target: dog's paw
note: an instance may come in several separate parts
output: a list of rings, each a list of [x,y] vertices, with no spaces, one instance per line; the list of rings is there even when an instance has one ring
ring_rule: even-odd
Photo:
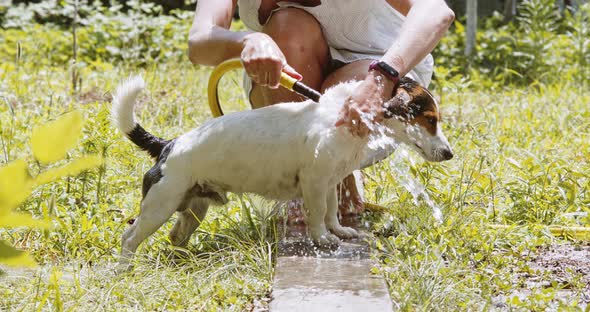
[[[344,239],[354,238],[359,236],[358,232],[354,229],[349,227],[344,227],[339,225],[331,228],[329,229],[338,237]]]
[[[335,235],[328,232],[326,232],[316,237],[315,238],[312,234],[312,239],[315,244],[321,247],[338,246],[340,245],[340,239]]]
[[[327,233],[326,236],[328,240],[332,246],[339,246],[341,242],[340,238],[339,238],[335,235],[331,233]]]

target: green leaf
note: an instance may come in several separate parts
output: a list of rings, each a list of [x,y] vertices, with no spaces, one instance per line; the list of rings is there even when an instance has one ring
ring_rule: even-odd
[[[31,142],[34,155],[36,159],[45,164],[57,161],[64,158],[68,150],[75,146],[81,134],[82,126],[82,115],[78,110],[65,114],[56,120],[35,128],[32,133]]]
[[[22,227],[43,228],[50,228],[52,225],[49,220],[38,220],[34,218],[28,214],[17,213],[12,212],[1,216],[0,221],[0,227],[6,227],[10,228],[17,227]]]
[[[103,163],[102,157],[97,155],[89,155],[75,160],[63,166],[57,168],[53,168],[46,171],[40,174],[35,178],[34,183],[37,185],[41,185],[55,180],[62,177],[67,176],[73,176],[78,174],[83,171],[99,166]]]
[[[0,216],[7,214],[25,200],[29,195],[32,189],[32,184],[27,169],[27,164],[21,160],[17,160],[0,169]]]
[[[510,299],[510,303],[513,305],[518,305],[522,304],[522,302],[518,296],[515,296]]]
[[[26,252],[15,248],[8,244],[7,242],[0,240],[0,263],[2,263],[11,266],[17,266],[21,267],[23,266],[30,267],[34,267],[37,265],[34,259]]]

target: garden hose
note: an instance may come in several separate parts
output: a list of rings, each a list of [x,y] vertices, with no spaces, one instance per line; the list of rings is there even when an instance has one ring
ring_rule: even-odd
[[[570,226],[550,225],[545,227],[552,235],[556,236],[573,238],[581,240],[590,240],[590,227],[580,226]],[[365,203],[365,208],[371,211],[379,213],[383,213],[392,210],[380,205],[369,203]],[[486,224],[490,229],[501,230],[507,230],[512,228],[516,228],[516,226],[507,225],[503,224]]]
[[[218,95],[218,85],[221,78],[225,73],[231,70],[242,68],[242,64],[240,59],[231,59],[221,63],[212,70],[208,84],[208,100],[211,111],[214,117],[219,117],[223,115],[223,111],[219,102]],[[280,79],[280,85],[285,88],[299,94],[316,102],[318,102],[320,97],[320,93],[285,73],[283,72]]]
[[[551,226],[547,226],[545,227],[552,235],[560,237],[572,238],[586,241],[590,240],[590,227],[576,226],[561,226],[553,225]],[[391,210],[386,207],[379,205],[371,203],[365,203],[365,208],[371,211],[378,213],[383,213]],[[501,224],[487,224],[488,228],[499,230],[506,230],[516,228],[516,226],[513,226]]]
[[[562,226],[553,225],[549,226],[544,226],[552,235],[560,237],[572,238],[586,241],[590,240],[590,227],[576,226]],[[364,203],[366,209],[378,213],[383,213],[391,210],[386,207],[379,205],[371,203]],[[487,224],[488,228],[499,230],[506,230],[516,228],[516,226],[513,226],[501,224]]]
[[[574,238],[580,240],[590,240],[590,227],[576,226],[545,226],[552,235],[570,238]],[[489,224],[488,226],[493,229],[508,229],[515,228],[514,226],[498,224]]]

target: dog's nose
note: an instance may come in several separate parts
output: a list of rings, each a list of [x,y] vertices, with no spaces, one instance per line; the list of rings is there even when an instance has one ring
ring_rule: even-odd
[[[449,149],[443,149],[442,151],[442,155],[444,159],[445,160],[449,160],[453,158],[453,154],[451,150]]]

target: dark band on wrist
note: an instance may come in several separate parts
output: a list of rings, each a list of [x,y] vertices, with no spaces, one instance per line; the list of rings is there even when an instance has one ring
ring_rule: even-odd
[[[374,70],[378,71],[388,79],[394,82],[395,87],[399,86],[400,77],[399,72],[391,66],[385,62],[375,60],[370,63],[369,67],[369,71]]]

